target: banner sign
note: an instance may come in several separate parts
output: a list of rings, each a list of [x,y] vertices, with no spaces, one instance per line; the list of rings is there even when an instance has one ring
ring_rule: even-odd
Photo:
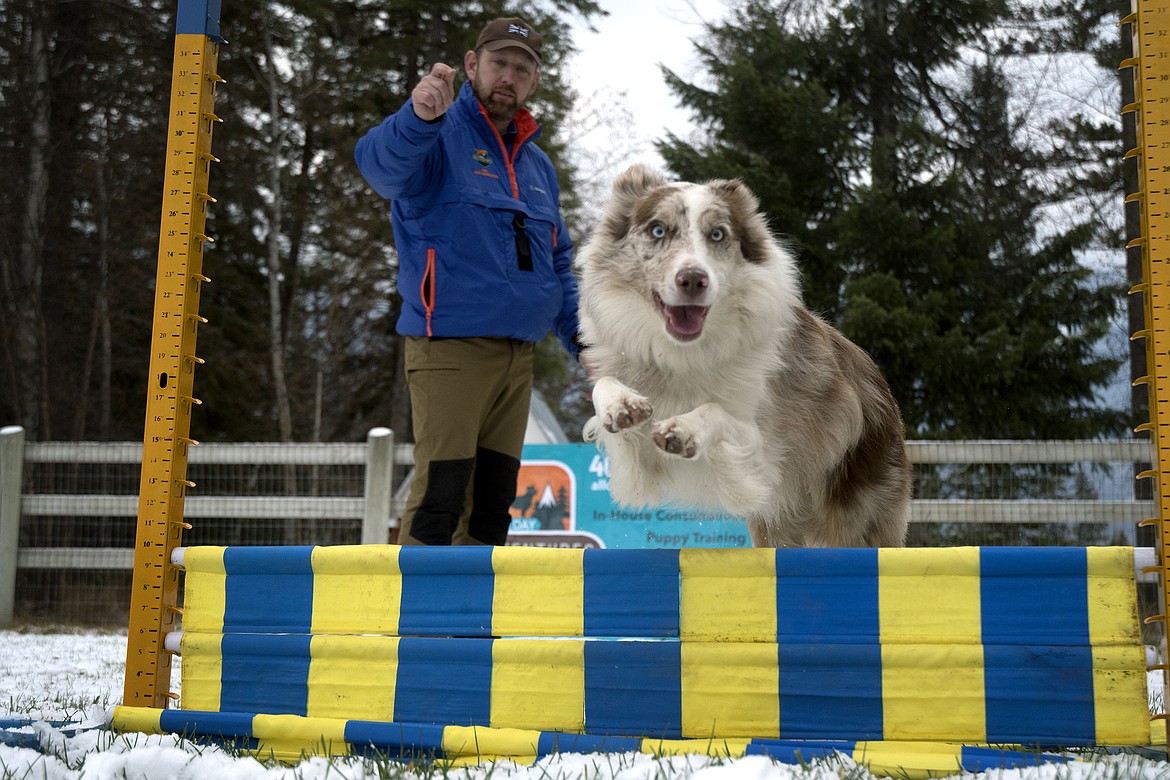
[[[609,493],[609,459],[592,444],[533,444],[524,446],[508,544],[535,546],[633,548],[726,547],[751,547],[744,519],[714,511],[671,506],[625,507],[614,502]]]

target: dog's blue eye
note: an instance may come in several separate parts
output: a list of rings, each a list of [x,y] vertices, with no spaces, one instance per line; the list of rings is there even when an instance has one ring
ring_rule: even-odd
[[[712,230],[710,234],[710,239],[715,242],[719,242],[723,240],[725,235],[723,230],[717,227]]]
[[[655,224],[651,226],[649,233],[655,238],[660,239],[666,237],[666,229],[660,224]]]

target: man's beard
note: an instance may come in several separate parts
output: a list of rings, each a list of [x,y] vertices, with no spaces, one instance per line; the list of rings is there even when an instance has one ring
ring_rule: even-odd
[[[500,98],[492,94],[489,90],[485,89],[477,73],[472,85],[476,95],[492,120],[497,122],[510,121],[521,108],[521,104],[518,98],[513,97],[507,98]]]

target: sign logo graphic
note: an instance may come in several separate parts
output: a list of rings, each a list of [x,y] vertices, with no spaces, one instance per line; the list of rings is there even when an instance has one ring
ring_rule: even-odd
[[[575,529],[575,477],[571,469],[560,461],[524,461],[521,466],[517,482],[517,494],[510,511],[513,518],[510,528],[514,531],[534,531],[545,530],[566,531]]]

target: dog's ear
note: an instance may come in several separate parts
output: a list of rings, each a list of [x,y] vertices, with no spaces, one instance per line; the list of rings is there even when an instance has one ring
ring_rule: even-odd
[[[629,231],[635,203],[646,194],[669,183],[661,174],[645,166],[634,164],[617,177],[614,182],[610,201],[606,208],[601,227],[613,241],[621,240]]]
[[[773,240],[765,219],[761,213],[758,199],[741,180],[718,180],[707,183],[709,187],[728,204],[735,234],[739,241],[743,257],[750,262],[761,262],[768,254],[768,247]]]
[[[643,165],[635,164],[618,176],[613,185],[614,196],[635,199],[639,198],[651,191],[668,183],[663,175]]]

